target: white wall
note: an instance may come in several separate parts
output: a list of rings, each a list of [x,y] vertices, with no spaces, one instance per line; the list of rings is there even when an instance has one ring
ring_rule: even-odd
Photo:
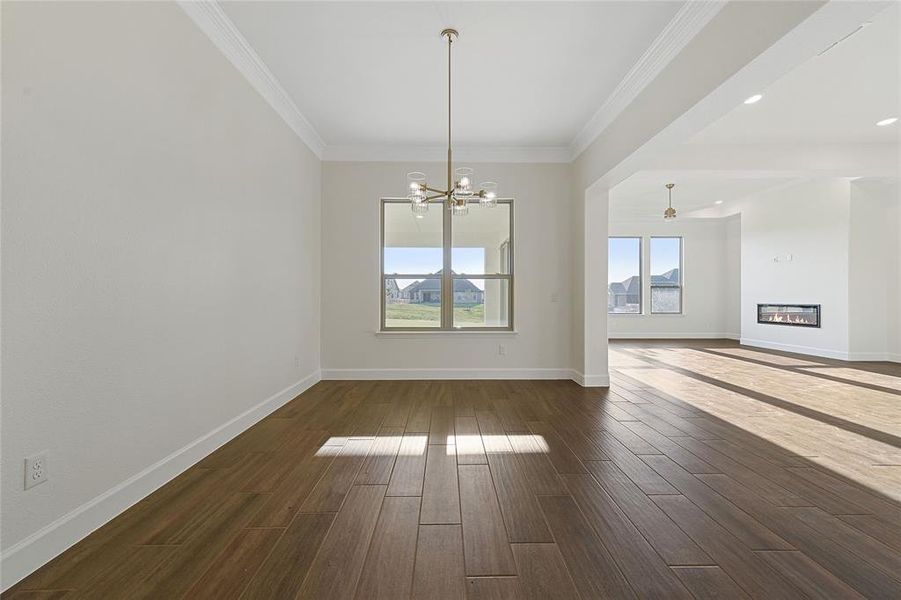
[[[631,221],[610,219],[610,236],[642,236],[644,315],[615,314],[608,315],[609,338],[737,338],[739,333],[737,322],[739,311],[738,301],[740,284],[738,219],[734,217],[722,219],[700,219],[680,218],[671,223],[656,220]],[[648,253],[648,241],[651,236],[682,236],[683,243],[683,315],[651,314],[646,290],[650,275],[650,257]]]
[[[585,284],[584,280],[585,266],[585,250],[588,231],[584,218],[585,212],[585,192],[577,187],[572,192],[569,204],[571,234],[570,239],[572,295],[570,302],[572,312],[570,349],[571,365],[576,371],[584,373],[585,317]],[[605,280],[607,271],[605,257],[604,264],[604,276]],[[602,232],[605,237],[607,232]]]
[[[741,204],[741,342],[747,344],[837,358],[847,359],[849,351],[849,247],[850,185],[847,179],[822,179],[785,187],[747,198]],[[757,324],[756,319],[756,303],[784,303],[822,304],[822,327],[818,329]]]
[[[741,215],[736,215],[725,221],[725,262],[727,266],[726,279],[726,321],[725,330],[731,338],[740,338],[741,330],[741,295],[742,291],[741,278]]]
[[[898,243],[901,226],[898,219],[899,189],[897,181],[860,179],[852,182],[850,187],[849,310],[849,345],[851,357],[858,360],[883,360],[890,354],[895,354],[894,360],[901,360],[897,351],[899,335],[899,315],[901,308],[898,297],[899,281],[899,252]]]
[[[740,202],[742,230],[742,343],[847,360],[899,360],[901,324],[899,296],[901,277],[899,195],[897,180],[832,178],[799,183],[747,198]],[[822,303],[822,325],[821,329],[757,325],[755,309],[757,302]]]
[[[568,377],[570,366],[572,220],[568,202],[570,195],[570,167],[562,164],[474,164],[477,180],[498,181],[500,195],[515,197],[515,333],[377,333],[379,321],[379,198],[404,194],[406,172],[423,170],[432,182],[444,182],[444,164],[430,163],[324,162],[323,167],[322,196],[322,298],[322,355],[323,377],[439,377],[472,376],[474,369],[484,369],[482,376],[505,377]],[[506,355],[498,356],[498,344],[505,345]]]
[[[890,208],[887,220],[888,224],[894,223],[893,248],[892,258],[894,262],[895,278],[894,285],[890,287],[888,324],[894,335],[889,338],[888,349],[890,359],[901,363],[901,191],[896,180],[894,187],[895,201]]]
[[[2,280],[2,535],[4,588],[274,407],[269,404],[107,497],[97,497],[284,390],[317,373],[319,366],[320,162],[174,3],[4,3],[2,25]],[[48,450],[49,482],[23,491],[23,457]],[[273,401],[286,401],[299,385]]]

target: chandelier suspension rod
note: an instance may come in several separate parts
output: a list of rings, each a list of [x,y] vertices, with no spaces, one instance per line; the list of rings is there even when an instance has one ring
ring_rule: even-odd
[[[444,190],[428,186],[425,173],[413,172],[407,174],[408,195],[413,213],[417,218],[422,219],[428,210],[428,202],[443,198],[449,211],[455,216],[462,216],[468,214],[470,200],[477,201],[480,207],[491,208],[497,206],[497,183],[491,181],[483,182],[479,188],[474,188],[474,173],[472,168],[463,167],[454,170],[452,143],[452,102],[453,98],[452,81],[452,47],[459,34],[455,29],[447,28],[441,31],[441,37],[447,37],[447,186]]]
[[[452,172],[452,152],[451,148],[452,144],[451,131],[451,103],[452,99],[451,88],[451,55],[452,51],[453,35],[449,33],[447,34],[448,44],[448,145],[447,168],[447,182],[448,198],[453,189]]]

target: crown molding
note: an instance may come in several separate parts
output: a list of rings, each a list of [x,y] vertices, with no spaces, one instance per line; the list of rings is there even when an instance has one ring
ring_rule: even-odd
[[[326,147],[322,157],[323,161],[342,162],[442,162],[447,161],[447,148],[439,146],[330,146]],[[570,163],[570,148],[566,146],[526,147],[454,147],[454,161],[480,163]]]
[[[178,0],[179,6],[272,107],[307,146],[322,160],[371,162],[384,161],[446,161],[446,148],[435,146],[328,146],[256,52],[215,0]],[[455,158],[469,162],[547,163],[567,163],[576,159],[717,13],[725,4],[724,0],[694,0],[685,3],[574,139],[569,146],[527,147],[455,147]]]
[[[215,0],[179,0],[178,4],[212,42],[238,70],[317,157],[321,159],[325,148],[325,143],[313,126],[300,111],[290,96]]]
[[[616,118],[666,66],[704,27],[727,3],[722,0],[689,0],[682,7],[633,66],[598,110],[589,120],[572,141],[570,160],[575,160]]]

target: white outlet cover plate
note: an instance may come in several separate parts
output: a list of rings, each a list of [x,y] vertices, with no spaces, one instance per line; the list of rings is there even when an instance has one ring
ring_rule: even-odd
[[[46,481],[48,477],[47,470],[47,455],[46,451],[25,458],[25,480],[24,485],[26,490],[42,483]]]

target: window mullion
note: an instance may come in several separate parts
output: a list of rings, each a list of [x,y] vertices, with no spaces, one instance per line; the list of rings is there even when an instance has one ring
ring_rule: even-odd
[[[452,259],[452,215],[443,202],[439,204],[443,213],[443,263],[442,278],[441,329],[453,329],[453,279],[451,275]]]
[[[379,211],[379,224],[380,228],[379,235],[379,248],[380,278],[379,287],[380,291],[379,326],[380,331],[386,329],[386,305],[387,301],[386,297],[385,278],[385,263],[384,259],[385,253],[385,204],[384,200],[380,202]]]

